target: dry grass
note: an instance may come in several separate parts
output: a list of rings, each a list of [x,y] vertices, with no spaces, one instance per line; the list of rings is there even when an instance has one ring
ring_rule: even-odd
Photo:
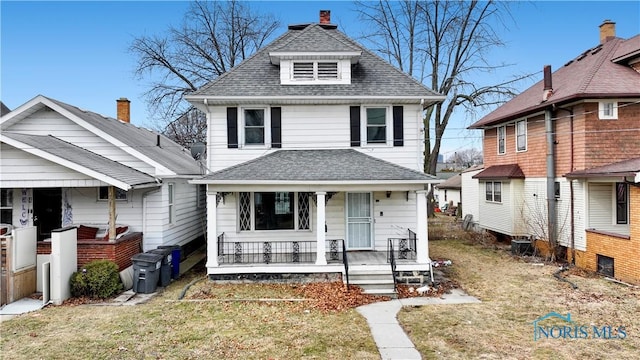
[[[145,304],[133,306],[107,306],[89,305],[49,307],[37,312],[23,315],[1,323],[0,351],[5,359],[268,359],[379,359],[379,354],[365,320],[353,309],[338,311],[322,311],[314,307],[312,301],[256,301],[256,299],[304,299],[299,293],[281,286],[237,285],[212,285],[207,281],[196,282],[186,293],[185,299],[198,299],[194,300],[176,301],[186,285],[203,274],[193,274],[172,284],[165,291]]]
[[[424,358],[463,359],[473,358],[492,359],[585,359],[614,358],[627,359],[636,358],[640,350],[640,289],[619,285],[580,271],[570,271],[566,278],[579,286],[574,291],[568,283],[559,281],[552,276],[559,269],[555,264],[535,265],[528,259],[521,259],[511,256],[505,243],[490,244],[486,237],[474,242],[470,240],[473,236],[462,234],[463,240],[438,240],[430,242],[430,251],[432,258],[444,258],[453,260],[453,266],[446,268],[447,274],[459,283],[468,293],[481,299],[482,304],[428,306],[417,308],[404,308],[397,316]],[[626,339],[543,339],[533,341],[533,320],[552,311],[565,315],[569,312],[576,325],[597,326],[625,326],[627,334]]]

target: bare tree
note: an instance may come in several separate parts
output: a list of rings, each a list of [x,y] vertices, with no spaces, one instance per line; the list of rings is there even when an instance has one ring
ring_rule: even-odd
[[[448,158],[448,162],[455,164],[456,169],[464,169],[468,168],[472,166],[481,164],[483,160],[482,152],[474,148],[469,148],[471,149],[466,149],[456,152]]]
[[[503,17],[509,15],[510,2],[486,1],[416,1],[405,0],[396,2],[358,2],[357,10],[364,21],[373,25],[364,37],[379,54],[432,89],[448,97],[445,101],[427,109],[424,118],[425,129],[430,129],[425,137],[425,149],[424,172],[435,175],[437,162],[445,130],[454,112],[459,109],[472,112],[502,103],[516,95],[516,83],[533,75],[516,75],[507,81],[484,85],[474,83],[472,79],[480,73],[493,73],[510,65],[502,63],[496,64],[487,62],[487,55],[490,51],[504,45],[494,28],[504,24]]]
[[[138,37],[131,43],[130,50],[138,59],[135,74],[140,78],[149,77],[153,79],[149,89],[145,94],[154,118],[162,124],[172,123],[192,110],[190,105],[182,97],[187,93],[193,91],[226,72],[261,48],[280,26],[280,22],[271,15],[254,13],[246,2],[232,1],[192,1],[180,27],[169,27],[166,34]],[[202,120],[200,116],[192,115],[185,121]],[[188,125],[187,129],[200,130],[205,127]],[[166,131],[170,134],[176,130],[170,127]]]
[[[206,118],[206,114],[194,108],[191,110],[184,114],[177,119],[167,124],[163,132],[163,134],[176,142],[186,148],[197,142],[206,143],[206,133],[207,127]]]

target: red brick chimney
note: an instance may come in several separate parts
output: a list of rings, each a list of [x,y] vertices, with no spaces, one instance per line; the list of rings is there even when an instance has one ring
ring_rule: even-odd
[[[126,98],[123,97],[117,100],[117,119],[125,122],[130,123],[130,101]]]
[[[331,23],[330,18],[330,10],[320,10],[320,24],[329,24]]]
[[[602,44],[608,41],[616,36],[615,31],[615,22],[612,21],[607,19],[607,20],[602,21],[604,22],[599,26],[600,30],[600,43]]]

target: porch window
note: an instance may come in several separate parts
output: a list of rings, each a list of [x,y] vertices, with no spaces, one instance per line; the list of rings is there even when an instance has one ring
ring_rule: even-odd
[[[486,193],[485,197],[486,201],[500,203],[501,201],[501,182],[486,182]]]
[[[12,224],[12,219],[13,197],[13,189],[0,189],[0,223],[8,224]]]
[[[516,124],[516,133],[517,151],[526,151],[527,149],[527,124],[525,120],[521,120],[523,121],[518,121]]]
[[[506,152],[505,139],[506,141],[506,130],[505,126],[501,126],[497,128],[497,132],[498,150],[498,154],[505,154]]]
[[[127,191],[123,190],[119,188],[115,188],[115,193],[116,201],[126,201],[127,199]],[[99,190],[98,200],[104,201],[108,200],[108,187],[104,186],[105,187],[100,187]]]
[[[628,224],[628,205],[629,201],[628,192],[628,185],[624,183],[616,183],[616,224]]]
[[[258,192],[254,193],[242,192],[239,196],[239,231],[264,230],[306,230],[310,230],[310,224],[309,193],[281,192]]]

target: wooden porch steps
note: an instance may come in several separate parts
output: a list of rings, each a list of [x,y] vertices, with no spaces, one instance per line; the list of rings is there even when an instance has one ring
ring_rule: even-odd
[[[362,270],[353,270],[349,271],[349,281],[350,285],[356,285],[362,288],[364,293],[373,295],[388,296],[393,298],[397,297],[394,287],[393,275],[391,269],[385,270],[368,270],[364,269]]]

